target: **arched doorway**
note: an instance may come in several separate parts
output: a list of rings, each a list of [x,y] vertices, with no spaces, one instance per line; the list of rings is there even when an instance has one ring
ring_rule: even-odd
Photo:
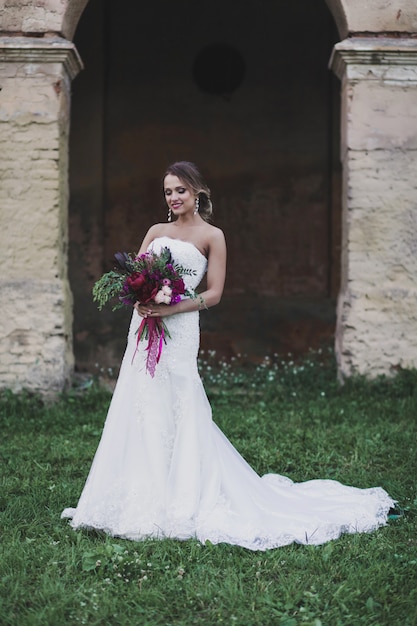
[[[307,349],[332,335],[335,321],[335,302],[339,281],[340,195],[338,83],[326,66],[333,46],[338,39],[332,17],[325,4],[304,0],[295,7],[283,2],[249,2],[238,8],[232,3],[220,3],[191,9],[186,2],[162,6],[125,3],[116,10],[110,1],[90,0],[74,39],[87,68],[74,84],[71,148],[70,271],[75,300],[75,352],[80,368],[117,363],[123,349],[126,314],[98,313],[91,301],[90,284],[111,262],[112,255],[117,249],[136,250],[149,224],[166,219],[158,178],[170,162],[180,159],[196,160],[212,187],[215,209],[215,223],[225,230],[229,250],[228,277],[223,305],[202,316],[203,345],[229,354],[247,352],[258,358],[268,353]],[[233,71],[216,87],[216,78],[235,54],[239,56],[240,82]],[[208,55],[208,64],[198,65],[199,53]]]

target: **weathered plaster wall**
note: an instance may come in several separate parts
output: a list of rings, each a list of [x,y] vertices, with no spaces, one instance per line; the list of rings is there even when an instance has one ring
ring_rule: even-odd
[[[415,0],[345,0],[343,3],[345,8],[348,27],[350,33],[367,32],[417,32],[417,5]]]
[[[344,38],[353,33],[413,33],[417,32],[417,3],[413,0],[325,0],[332,12],[339,30],[340,37]]]
[[[72,301],[67,275],[68,134],[70,79],[80,69],[73,45],[57,38],[48,42],[26,38],[0,39],[0,80],[2,89],[0,104],[0,192],[1,214],[0,245],[0,265],[2,269],[0,283],[0,384],[15,389],[26,387],[50,392],[61,389],[69,377],[73,363],[72,348]]]
[[[342,156],[345,173],[343,219],[342,285],[338,306],[337,351],[341,376],[359,373],[375,376],[384,373],[393,373],[400,367],[417,367],[417,41],[380,39],[351,39],[336,45],[335,67],[343,81],[342,94],[343,111]]]
[[[27,34],[59,34],[68,39],[72,39],[76,27],[81,14],[89,0],[0,0],[0,31],[4,33]]]

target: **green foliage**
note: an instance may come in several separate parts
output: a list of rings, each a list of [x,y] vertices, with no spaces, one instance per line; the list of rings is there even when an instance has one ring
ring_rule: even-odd
[[[64,394],[55,405],[45,405],[37,395],[0,393],[1,463],[0,520],[2,531],[2,556],[0,562],[0,624],[15,626],[75,625],[178,626],[224,624],[242,626],[412,626],[417,623],[417,372],[400,372],[396,378],[368,382],[361,378],[349,380],[342,387],[337,384],[331,355],[313,354],[302,362],[267,360],[256,366],[218,362],[215,354],[203,354],[199,364],[217,423],[259,473],[276,471],[299,481],[317,477],[332,478],[363,487],[383,485],[397,501],[406,514],[372,534],[348,535],[323,546],[289,546],[264,553],[253,553],[237,547],[168,540],[162,541],[129,542],[96,532],[75,532],[59,517],[62,508],[76,504],[98,442],[110,397],[95,381],[84,390]]]
[[[122,307],[127,303],[121,301],[122,290],[127,276],[136,273],[146,276],[147,280],[157,285],[162,277],[172,280],[187,275],[191,276],[197,272],[194,269],[186,268],[175,262],[169,249],[165,247],[158,253],[150,252],[137,256],[131,253],[123,253],[119,252],[114,255],[119,266],[104,274],[95,284],[92,289],[93,301],[97,302],[100,311],[109,301],[119,298],[112,308],[113,311]],[[124,293],[123,297],[125,301],[130,301],[132,305],[136,300],[135,295],[128,293]],[[186,290],[185,295],[195,297],[194,292]]]
[[[99,310],[101,310],[107,302],[119,296],[123,286],[125,279],[124,275],[113,270],[106,273],[94,284],[92,292],[93,296],[93,301],[97,302]],[[113,311],[123,307],[123,303],[119,301],[112,308]]]

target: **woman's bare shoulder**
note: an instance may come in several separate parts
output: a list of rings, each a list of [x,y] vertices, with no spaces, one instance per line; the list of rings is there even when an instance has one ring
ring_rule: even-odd
[[[217,244],[221,243],[225,241],[225,237],[223,231],[219,228],[211,224],[207,224],[206,236],[209,243],[212,244]]]
[[[169,236],[170,232],[169,224],[163,223],[156,223],[150,227],[146,234],[145,238],[148,244],[156,238],[165,236]]]
[[[155,238],[167,234],[168,228],[169,230],[169,225],[165,223],[156,223],[149,228],[148,233],[150,235],[151,235]]]
[[[148,247],[155,238],[161,237],[167,234],[165,230],[165,224],[161,223],[158,223],[151,226],[148,230],[143,240],[140,248],[139,253],[143,253]]]

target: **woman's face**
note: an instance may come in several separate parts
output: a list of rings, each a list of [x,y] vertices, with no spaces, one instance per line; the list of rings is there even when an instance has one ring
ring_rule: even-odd
[[[196,197],[190,189],[176,176],[169,174],[164,178],[164,193],[167,204],[171,209],[174,216],[184,215],[190,212],[194,212],[195,206],[195,201]]]

